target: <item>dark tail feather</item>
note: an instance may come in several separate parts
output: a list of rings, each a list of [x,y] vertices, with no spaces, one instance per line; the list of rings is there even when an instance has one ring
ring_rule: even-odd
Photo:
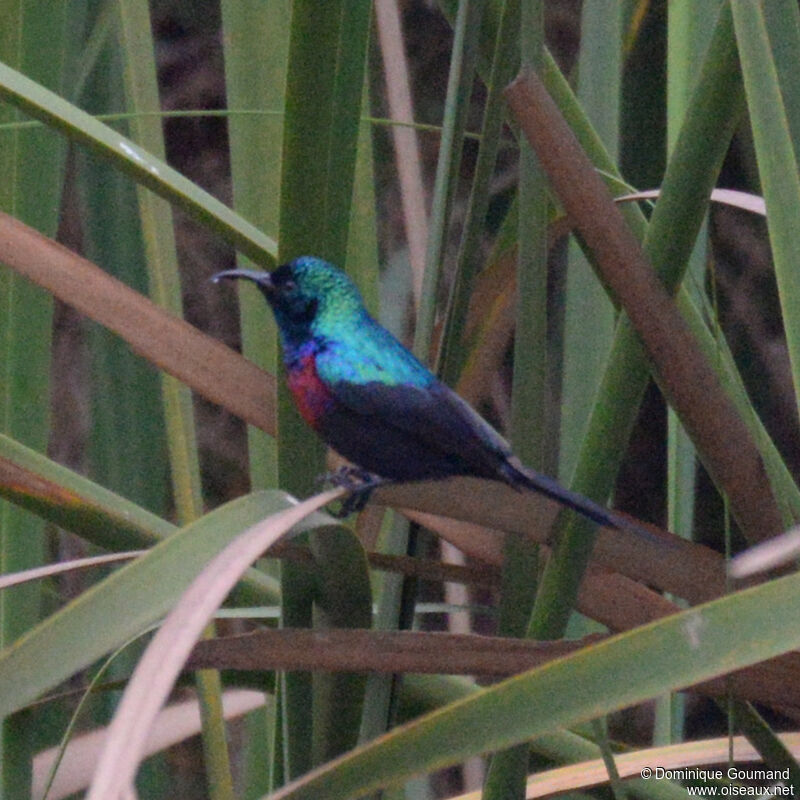
[[[571,509],[597,524],[614,528],[628,527],[623,519],[599,504],[577,493],[562,487],[556,480],[525,467],[506,462],[503,474],[506,480],[513,486],[537,491]]]
[[[588,519],[600,525],[630,531],[653,542],[664,545],[664,540],[645,529],[584,496],[563,487],[555,480],[526,467],[506,461],[502,473],[507,482],[518,488],[525,488],[539,492],[573,510]]]

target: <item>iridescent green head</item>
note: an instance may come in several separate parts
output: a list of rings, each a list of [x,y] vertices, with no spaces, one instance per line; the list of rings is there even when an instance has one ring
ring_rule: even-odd
[[[309,256],[301,256],[270,273],[247,270],[231,270],[218,273],[213,279],[242,278],[254,281],[265,296],[273,311],[286,347],[293,348],[316,336],[332,335],[337,327],[357,324],[366,313],[361,296],[356,286],[344,272],[320,258]]]

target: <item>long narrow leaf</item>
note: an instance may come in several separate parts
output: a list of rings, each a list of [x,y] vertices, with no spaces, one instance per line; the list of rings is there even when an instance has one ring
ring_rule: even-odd
[[[130,120],[131,139],[161,160],[166,160],[166,151],[160,119],[140,112],[155,111],[160,107],[151,19],[148,5],[127,0],[118,0],[119,39],[124,53],[124,82],[127,106],[136,113]],[[193,402],[190,390],[170,374],[161,374],[161,391],[169,457],[172,494],[180,524],[187,525],[203,514],[203,503]],[[149,282],[150,295],[158,305],[182,318],[182,300],[172,211],[168,202],[142,187],[137,187],[138,201]],[[201,670],[195,676],[203,721],[202,734],[209,790],[213,800],[233,800],[233,786],[222,713],[220,674],[212,670]],[[214,627],[211,623],[206,635],[213,635]]]
[[[282,108],[285,86],[290,4],[287,0],[265,3],[260,0],[225,0],[221,3],[227,101],[231,108]],[[278,233],[283,115],[230,115],[228,125],[234,205],[237,212],[273,237]],[[259,293],[250,291],[243,285],[238,287],[243,351],[247,358],[273,374],[278,366],[278,337],[268,308]],[[253,426],[248,426],[248,450],[251,488],[263,488],[277,484],[277,454],[275,441]],[[252,263],[243,256],[237,256],[240,268],[252,268]]]
[[[50,424],[50,369],[53,308],[52,298],[5,269],[0,281],[0,430],[43,452],[47,448]],[[14,214],[47,235],[54,234],[58,224],[60,198],[62,194],[66,148],[46,130],[6,131],[0,150],[0,210]],[[64,4],[44,12],[38,2],[19,0],[3,7],[0,57],[54,90],[61,90],[66,83],[72,44],[67,38],[69,14]],[[41,523],[19,508],[0,501],[0,572],[14,571],[41,564],[45,559],[46,541]],[[24,797],[29,791],[30,769],[30,720],[0,720],[0,795]],[[6,646],[37,621],[41,612],[40,586],[36,584],[16,587],[0,595],[0,646]],[[0,109],[0,122],[16,119],[16,110],[7,107]],[[82,15],[78,6],[73,11],[78,23]]]
[[[800,180],[797,157],[792,142],[791,134],[761,6],[734,0],[732,8],[760,175],[767,211],[767,220],[786,336],[796,398],[800,396],[800,276],[797,269],[800,258],[800,238],[797,234],[796,221],[800,212]]]
[[[268,267],[272,266],[277,253],[275,242],[190,181],[133,142],[5,64],[0,64],[0,98],[15,105],[28,115],[59,131],[71,139],[107,158],[125,173],[130,175],[138,182],[186,211],[201,222],[207,225],[253,260]]]
[[[564,292],[563,374],[560,401],[561,408],[558,475],[568,483],[571,479],[595,394],[611,344],[615,319],[614,309],[576,242],[570,240]],[[621,85],[622,81],[622,5],[617,5],[613,10],[602,0],[584,3],[582,10],[582,45],[579,56],[577,97],[585,109],[587,117],[603,141],[611,158],[617,160],[619,138]]]

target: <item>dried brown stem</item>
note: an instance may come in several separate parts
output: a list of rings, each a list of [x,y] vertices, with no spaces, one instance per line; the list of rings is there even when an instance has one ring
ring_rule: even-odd
[[[0,213],[0,261],[92,319],[100,323],[126,340],[136,352],[213,402],[223,405],[239,417],[271,434],[275,434],[276,379],[216,340],[199,331],[191,325],[159,308],[150,300],[109,275],[92,263],[5,213]]]

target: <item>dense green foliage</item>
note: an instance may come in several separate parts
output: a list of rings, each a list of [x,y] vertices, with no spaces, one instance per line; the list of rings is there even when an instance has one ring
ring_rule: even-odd
[[[554,766],[603,759],[613,791],[651,798],[687,796],[678,782],[621,779],[658,765],[719,763],[728,747],[695,746],[687,762],[668,750],[639,757],[619,744],[668,745],[697,733],[677,691],[694,684],[695,709],[727,696],[723,713],[773,768],[800,774],[794,759],[750,703],[778,713],[800,707],[796,574],[739,592],[727,576],[725,556],[689,541],[700,537],[725,554],[778,534],[800,518],[800,493],[794,478],[800,390],[800,172],[800,11],[793,0],[586,1],[571,22],[563,4],[541,0],[445,0],[405,4],[405,39],[392,28],[396,3],[361,0],[199,0],[195,3],[0,0],[0,569],[9,575],[82,555],[146,548],[125,566],[33,578],[0,592],[0,798],[41,797],[60,743],[67,746],[49,798],[91,787],[95,767],[68,780],[81,730],[109,725],[108,747],[97,746],[93,798],[106,797],[135,774],[140,797],[353,797],[404,785],[408,796],[445,796],[486,776],[485,798],[523,798],[526,778]],[[237,334],[232,290],[206,280],[225,266],[269,269],[304,252],[336,261],[357,283],[369,310],[507,435],[524,461],[603,504],[610,501],[674,532],[649,541],[587,524],[542,500],[485,480],[384,488],[357,520],[344,523],[294,499],[316,494],[326,455],[293,406],[281,379],[274,325],[256,292],[241,289]],[[766,227],[728,208],[709,216],[711,190],[721,184],[764,194]],[[601,716],[656,699],[655,725],[643,734],[624,713],[611,742]],[[434,638],[413,632],[430,598],[449,631],[491,633],[499,638]],[[190,721],[155,715],[177,681],[194,709]],[[426,529],[455,544],[470,558],[466,565],[440,563]],[[631,188],[660,190],[656,202],[612,204]],[[407,91],[415,99],[419,124],[397,123]],[[270,558],[254,559],[289,526],[293,536]],[[585,765],[547,793],[584,785]],[[192,327],[241,343],[245,359]],[[730,263],[736,249],[761,254],[759,263]],[[193,779],[180,768],[179,749],[200,767]],[[485,689],[467,675],[512,676]],[[202,755],[179,742],[200,732]],[[425,60],[435,38],[447,58]],[[214,100],[185,87],[216,86]],[[154,718],[161,743],[144,744]],[[397,48],[415,56],[408,74]]]

